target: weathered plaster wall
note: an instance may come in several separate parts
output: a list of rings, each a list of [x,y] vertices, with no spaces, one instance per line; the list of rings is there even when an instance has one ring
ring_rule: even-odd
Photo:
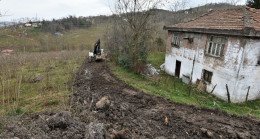
[[[250,100],[255,99],[259,97],[259,82],[260,74],[259,67],[251,66],[244,64],[245,58],[247,64],[256,65],[256,57],[259,56],[260,51],[260,40],[252,40],[247,43],[242,38],[236,37],[227,37],[228,40],[225,47],[223,55],[221,58],[217,58],[205,55],[205,50],[208,36],[205,34],[182,33],[181,37],[181,41],[180,48],[172,47],[171,44],[172,33],[170,31],[169,34],[167,48],[167,52],[165,60],[165,69],[167,73],[171,75],[175,75],[176,60],[181,61],[181,66],[180,79],[184,75],[190,75],[192,70],[192,63],[195,56],[195,62],[192,82],[195,83],[197,79],[201,79],[203,69],[213,72],[212,83],[207,85],[207,91],[210,92],[217,83],[217,86],[214,91],[213,94],[223,99],[227,100],[226,85],[228,85],[231,96],[231,102],[243,102],[246,96],[248,85],[249,87],[251,83],[251,89],[249,97]],[[187,39],[182,39],[187,36],[195,38],[193,43],[189,43]],[[238,78],[243,78],[239,80]]]
[[[253,100],[259,98],[260,98],[260,65],[257,65],[257,60],[259,59],[260,53],[260,41],[255,39],[247,39],[246,42],[244,49],[243,61],[241,61],[241,69],[238,73],[238,76],[236,84],[236,91],[233,92],[235,97],[236,98],[234,99],[239,101],[241,97],[244,98],[246,96],[249,85],[250,87],[249,100]]]

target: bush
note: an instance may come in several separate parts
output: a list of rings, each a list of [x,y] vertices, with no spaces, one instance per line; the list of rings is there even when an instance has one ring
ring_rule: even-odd
[[[125,54],[124,55],[120,55],[119,58],[118,62],[119,60],[119,65],[125,69],[132,69],[133,67],[133,60],[132,62],[133,57],[131,55]]]

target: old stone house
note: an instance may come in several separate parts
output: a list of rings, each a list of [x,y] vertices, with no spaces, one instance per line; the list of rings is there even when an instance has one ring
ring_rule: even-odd
[[[260,10],[246,7],[238,7],[240,8],[211,11],[193,20],[187,22],[181,23],[166,27],[163,28],[168,31],[168,35],[167,50],[165,60],[165,69],[167,73],[178,77],[192,79],[193,84],[200,82],[204,83],[207,92],[211,92],[216,85],[213,94],[220,98],[227,100],[227,92],[226,85],[228,86],[230,94],[231,101],[237,103],[246,101],[245,99],[250,85],[249,100],[259,99],[260,95]]]

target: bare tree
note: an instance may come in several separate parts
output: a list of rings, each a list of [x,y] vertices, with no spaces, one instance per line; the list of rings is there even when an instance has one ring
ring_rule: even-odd
[[[115,16],[115,21],[113,29],[114,33],[110,38],[109,42],[113,41],[114,46],[116,43],[119,47],[115,48],[121,57],[122,62],[120,63],[128,64],[127,68],[132,68],[135,73],[140,73],[142,69],[143,65],[145,65],[147,56],[147,45],[151,36],[152,29],[150,27],[150,18],[158,7],[162,6],[164,0],[117,0],[115,6],[114,10]]]
[[[175,11],[182,10],[183,10],[187,8],[189,2],[187,1],[189,0],[173,0],[170,4],[170,8],[171,10],[177,12]]]
[[[7,16],[7,11],[2,11],[1,9],[0,13],[0,17]],[[1,0],[0,1],[1,3]]]
[[[0,17],[2,17],[2,12],[0,10]],[[1,0],[0,1],[1,3]]]
[[[229,3],[229,4],[233,5],[237,5],[241,0],[224,0],[223,2]]]

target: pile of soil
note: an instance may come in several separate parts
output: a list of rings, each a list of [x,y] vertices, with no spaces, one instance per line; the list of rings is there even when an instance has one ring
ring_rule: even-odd
[[[260,123],[259,119],[252,119],[245,117],[240,117],[228,114],[218,109],[215,110],[206,108],[202,108],[173,102],[164,98],[146,94],[128,85],[122,81],[117,79],[110,71],[108,67],[102,62],[97,62],[89,63],[85,62],[79,71],[74,86],[77,90],[70,98],[70,102],[78,113],[81,119],[85,119],[87,121],[95,119],[97,121],[104,123],[109,137],[109,134],[113,134],[119,131],[125,130],[130,131],[125,133],[125,137],[136,139],[155,138],[159,139],[182,138],[260,138]]]
[[[63,112],[57,113],[48,112],[38,115],[37,115],[30,117],[22,117],[10,120],[9,118],[9,121],[4,128],[4,131],[0,134],[0,138],[29,139],[35,138],[36,139],[51,139],[56,138],[71,139],[94,138],[98,138],[102,139],[106,138],[104,125],[100,123],[90,123],[89,125],[85,124],[87,123],[81,122],[79,118],[74,118],[72,117],[70,112],[66,111],[61,111]]]

